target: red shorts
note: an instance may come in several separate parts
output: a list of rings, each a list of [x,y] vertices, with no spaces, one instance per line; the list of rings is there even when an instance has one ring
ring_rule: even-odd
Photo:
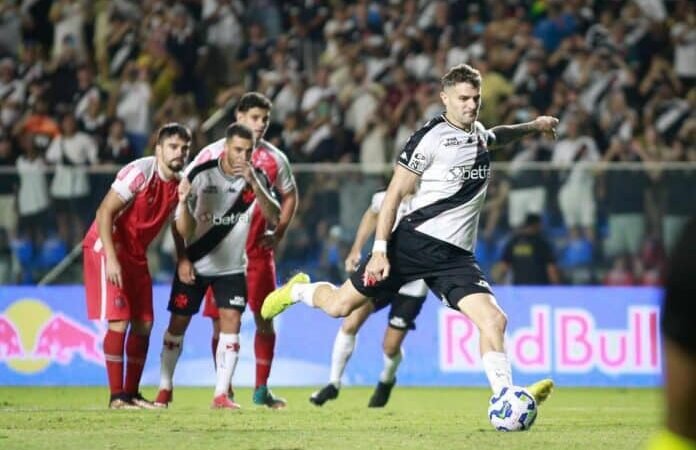
[[[263,302],[267,295],[271,293],[276,287],[276,273],[274,260],[271,256],[270,258],[261,258],[249,259],[246,274],[248,307],[255,313],[260,313]],[[215,319],[219,319],[219,313],[210,287],[206,292],[203,311],[203,316]]]
[[[84,276],[84,281],[86,293],[88,318],[92,320],[129,320],[133,319],[147,322],[153,320],[152,280],[149,273],[146,260],[135,259],[118,256],[122,271],[123,288],[119,288],[106,279],[106,260],[103,252],[97,252],[90,248],[83,248]]]

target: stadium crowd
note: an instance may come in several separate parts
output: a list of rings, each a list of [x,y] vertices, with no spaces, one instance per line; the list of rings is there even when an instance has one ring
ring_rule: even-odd
[[[386,0],[382,1],[168,0],[4,0],[0,6],[0,218],[0,282],[29,281],[58,261],[84,234],[84,230],[117,167],[152,150],[151,131],[176,119],[193,129],[195,150],[219,136],[220,127],[231,121],[234,103],[245,91],[260,91],[274,101],[268,139],[286,152],[292,163],[357,162],[362,170],[336,175],[320,172],[299,175],[300,207],[278,256],[281,270],[301,264],[340,279],[343,258],[371,193],[382,185],[383,168],[423,122],[440,113],[439,79],[450,66],[466,61],[484,74],[481,121],[485,126],[524,121],[543,113],[561,118],[557,142],[534,136],[492,156],[509,170],[495,171],[481,228],[478,257],[487,272],[500,259],[507,236],[522,228],[529,214],[541,214],[565,283],[659,284],[665,255],[689,215],[696,213],[696,5],[688,0],[544,0],[468,1]],[[599,162],[633,162],[622,171]],[[547,162],[544,168],[524,169],[527,162]],[[160,257],[164,270],[173,263]]]

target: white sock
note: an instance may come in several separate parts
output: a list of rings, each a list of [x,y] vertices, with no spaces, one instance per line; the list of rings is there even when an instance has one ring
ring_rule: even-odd
[[[215,395],[216,397],[222,394],[227,394],[231,381],[233,375],[235,370],[239,355],[239,335],[220,332],[216,355],[216,380]]]
[[[395,378],[395,374],[400,364],[403,359],[403,350],[400,348],[398,353],[393,357],[383,354],[383,358],[384,364],[383,370],[380,375],[380,381],[384,383],[392,383]]]
[[[160,371],[161,375],[160,380],[160,389],[172,390],[173,386],[173,376],[177,362],[182,351],[183,345],[183,335],[179,336],[172,335],[167,331],[165,331],[161,355],[161,367]]]
[[[355,347],[356,339],[356,335],[346,334],[341,327],[339,329],[335,338],[332,354],[330,376],[330,383],[334,385],[336,388],[340,388],[341,380],[343,374],[347,363],[350,358]]]
[[[302,284],[296,284],[292,286],[291,291],[291,298],[293,302],[297,302],[301,301],[311,307],[315,307],[313,298],[316,290],[319,286],[326,285],[335,288],[333,284],[326,282],[316,282],[318,283]]]
[[[495,394],[504,387],[513,386],[512,380],[511,366],[506,354],[502,352],[494,352],[490,351],[482,355],[482,360],[485,372],[492,390]]]

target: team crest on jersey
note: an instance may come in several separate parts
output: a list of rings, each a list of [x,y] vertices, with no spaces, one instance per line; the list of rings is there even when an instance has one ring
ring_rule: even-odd
[[[414,153],[408,165],[412,169],[416,171],[421,172],[425,170],[426,160],[425,156],[419,153]]]
[[[242,200],[245,204],[249,204],[253,202],[255,199],[255,195],[252,189],[248,186],[247,185],[242,192]]]

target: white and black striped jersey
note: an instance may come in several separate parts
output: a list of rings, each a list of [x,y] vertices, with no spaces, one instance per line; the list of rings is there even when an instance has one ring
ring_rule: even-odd
[[[473,253],[475,245],[479,218],[484,202],[490,174],[490,160],[487,146],[495,140],[494,134],[484,128],[480,122],[475,122],[471,134],[449,122],[443,114],[433,119],[411,136],[398,158],[398,164],[421,176],[420,183],[410,203],[411,211],[403,217],[401,223],[407,221],[415,230],[466,250]]]
[[[184,171],[191,184],[191,188],[187,206],[196,223],[194,235],[186,245],[187,256],[194,264],[195,272],[202,275],[215,276],[239,273],[244,273],[246,269],[246,243],[256,199],[253,190],[243,177],[226,175],[220,165],[220,159],[216,158],[197,165],[191,165]],[[268,185],[266,176],[257,168],[260,179]],[[182,212],[177,208],[176,217]]]

